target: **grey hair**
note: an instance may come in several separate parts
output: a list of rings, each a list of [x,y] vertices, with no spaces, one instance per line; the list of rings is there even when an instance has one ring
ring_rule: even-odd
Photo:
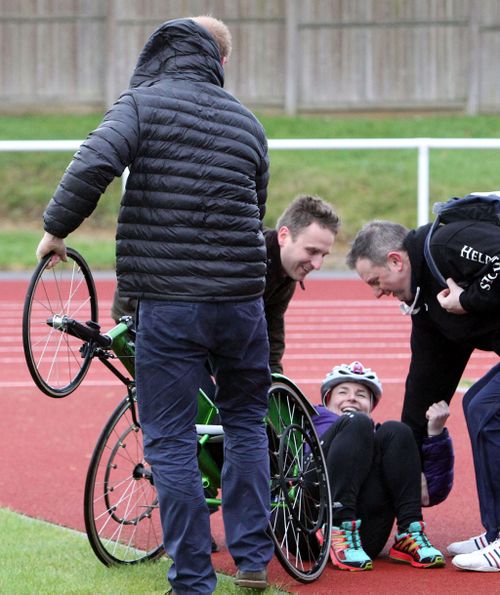
[[[355,237],[348,254],[347,253],[346,262],[350,269],[354,269],[359,259],[367,259],[377,266],[384,266],[387,261],[388,252],[404,250],[403,244],[409,230],[402,225],[388,221],[382,220],[374,220],[365,224]]]
[[[286,226],[289,230],[293,239],[305,228],[313,223],[317,223],[321,227],[330,230],[334,235],[338,232],[339,224],[339,218],[333,209],[333,207],[318,196],[303,195],[299,195],[291,202],[279,218],[277,222],[276,229]]]

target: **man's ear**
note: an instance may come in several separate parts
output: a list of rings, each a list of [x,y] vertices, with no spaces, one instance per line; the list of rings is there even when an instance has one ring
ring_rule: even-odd
[[[390,251],[387,256],[387,266],[391,269],[399,271],[403,271],[405,260],[402,253],[398,251]]]
[[[286,226],[282,226],[278,229],[277,233],[277,237],[278,243],[280,247],[283,247],[287,237],[290,235],[290,231],[288,227]]]

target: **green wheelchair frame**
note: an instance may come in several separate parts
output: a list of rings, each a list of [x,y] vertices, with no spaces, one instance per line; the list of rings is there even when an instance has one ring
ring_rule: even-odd
[[[36,267],[28,288],[23,311],[23,347],[28,368],[37,387],[48,396],[62,398],[74,392],[82,382],[93,359],[97,357],[127,388],[127,394],[114,410],[102,431],[91,458],[85,483],[84,502],[85,525],[90,544],[98,559],[106,565],[131,564],[156,559],[164,554],[157,497],[151,470],[144,458],[140,424],[137,413],[134,377],[135,335],[132,318],[125,317],[103,334],[98,323],[98,305],[96,287],[89,266],[77,251],[67,248],[68,261],[51,266],[49,254]],[[330,544],[331,498],[324,456],[312,420],[316,411],[296,385],[285,376],[274,374],[269,394],[269,411],[265,421],[269,441],[271,506],[269,528],[279,562],[292,577],[301,582],[312,582],[320,576],[328,560]],[[222,452],[223,427],[216,423],[217,407],[201,388],[198,397],[197,433],[198,437],[198,461],[207,504],[212,508],[220,505],[221,461],[213,452]],[[315,538],[320,530],[326,539]]]

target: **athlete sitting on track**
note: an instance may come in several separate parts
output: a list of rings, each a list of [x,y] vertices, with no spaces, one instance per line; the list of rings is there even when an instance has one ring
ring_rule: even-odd
[[[441,567],[445,565],[445,558],[429,541],[425,533],[421,507],[437,504],[447,497],[453,482],[453,447],[445,423],[449,415],[448,405],[443,401],[432,405],[427,412],[427,435],[422,444],[423,474],[416,442],[409,427],[399,421],[388,421],[375,425],[370,416],[382,395],[382,386],[376,374],[358,362],[336,366],[326,376],[321,386],[322,405],[316,407],[319,415],[313,419],[324,450],[332,493],[333,517],[331,559],[333,565],[343,570],[357,571],[372,569],[372,560],[384,549],[395,518],[397,522],[397,533],[389,554],[392,559],[408,563],[417,568]]]

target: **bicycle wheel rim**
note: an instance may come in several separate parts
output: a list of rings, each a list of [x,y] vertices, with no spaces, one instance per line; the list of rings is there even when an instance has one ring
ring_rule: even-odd
[[[130,402],[127,397],[116,409],[103,430],[95,448],[87,474],[84,499],[84,515],[87,534],[91,546],[98,559],[107,566],[123,564],[135,564],[159,558],[163,553],[162,534],[156,490],[149,475],[150,471],[144,460],[142,446],[142,435],[139,427],[133,422]],[[140,466],[144,466],[144,473],[138,470]]]
[[[51,255],[45,256],[36,267],[29,284],[23,310],[23,346],[26,363],[34,383],[42,392],[51,397],[58,398],[68,396],[80,385],[88,370],[92,357],[90,353],[82,355],[80,349],[83,343],[81,340],[48,326],[47,321],[53,315],[66,316],[84,321],[91,320],[98,322],[98,305],[96,289],[89,266],[80,254],[71,248],[67,248],[68,261],[59,263],[53,267],[48,266]]]
[[[331,514],[331,498],[324,456],[310,416],[302,404],[293,386],[280,382],[274,382],[270,392],[270,417],[268,427],[272,478],[271,483],[272,507],[270,525],[270,533],[275,545],[275,554],[283,568],[295,579],[304,583],[311,583],[320,576],[328,561],[329,557]],[[319,529],[326,534],[321,544],[315,535]]]

